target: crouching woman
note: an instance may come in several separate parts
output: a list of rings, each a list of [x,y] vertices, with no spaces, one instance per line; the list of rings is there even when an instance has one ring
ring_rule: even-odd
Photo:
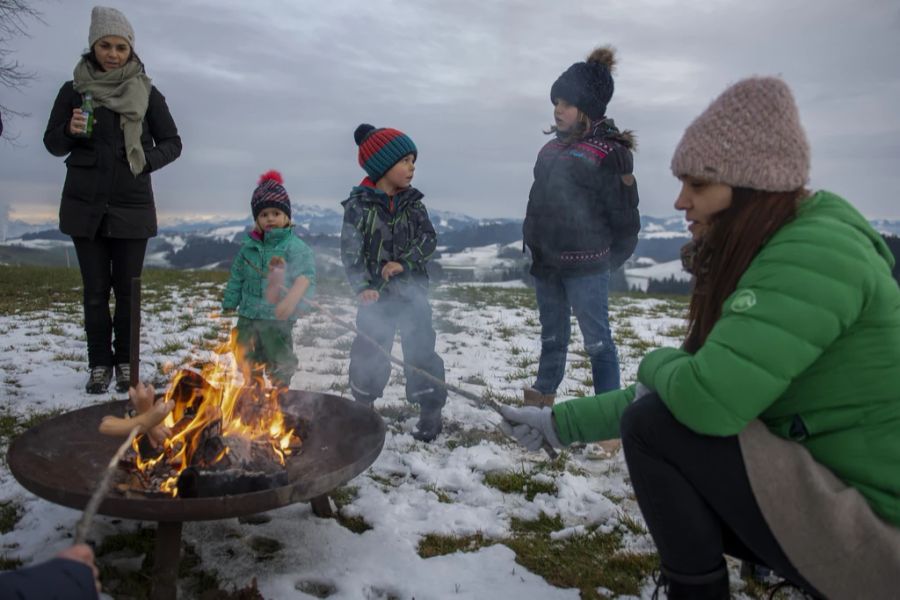
[[[634,492],[659,553],[669,598],[728,598],[729,581],[724,554],[766,565],[790,582],[818,598],[895,598],[900,586],[900,292],[890,272],[895,261],[882,238],[848,202],[826,190],[808,194],[809,150],[792,94],[783,80],[753,77],[731,86],[689,126],[675,152],[671,167],[683,186],[674,207],[685,212],[693,238],[682,256],[695,278],[686,339],[682,348],[659,348],[641,360],[636,386],[558,404],[552,409],[503,407],[504,428],[533,450],[546,440],[556,445],[621,437]]]

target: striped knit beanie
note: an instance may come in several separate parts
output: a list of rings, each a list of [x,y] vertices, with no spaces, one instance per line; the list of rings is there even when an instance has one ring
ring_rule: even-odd
[[[260,177],[258,184],[253,193],[251,199],[251,209],[254,221],[258,218],[259,213],[266,208],[275,208],[286,214],[290,220],[291,214],[291,205],[289,197],[283,185],[283,179],[280,173],[274,170],[269,170]]]
[[[810,167],[810,149],[792,93],[784,80],[772,77],[753,77],[738,82],[727,89],[687,128],[673,155],[671,168],[676,177],[690,176],[726,185],[765,191],[780,192],[797,190],[807,184]]]
[[[372,181],[376,182],[388,172],[391,168],[408,154],[417,157],[417,149],[413,141],[405,134],[398,130],[390,128],[377,128],[368,124],[360,124],[354,132],[354,139],[359,147],[358,160],[360,165]]]

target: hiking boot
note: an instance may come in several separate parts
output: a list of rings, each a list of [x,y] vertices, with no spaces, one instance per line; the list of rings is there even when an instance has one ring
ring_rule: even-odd
[[[442,430],[442,422],[440,409],[436,411],[423,411],[416,426],[416,430],[411,434],[415,439],[427,443],[432,441],[439,435]]]
[[[112,367],[106,366],[96,366],[91,369],[88,381],[85,387],[87,393],[92,394],[102,394],[106,393],[111,382],[113,373]]]
[[[116,392],[123,393],[127,392],[131,384],[130,383],[131,375],[130,364],[126,363],[122,363],[115,366],[115,375],[116,387],[115,385]]]
[[[546,407],[553,408],[555,401],[556,394],[544,394],[532,387],[528,387],[523,390],[524,400],[524,406],[533,406],[541,408]]]

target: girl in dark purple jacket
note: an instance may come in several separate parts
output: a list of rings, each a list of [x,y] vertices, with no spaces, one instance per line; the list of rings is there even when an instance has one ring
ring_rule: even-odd
[[[614,50],[605,47],[596,49],[585,62],[575,63],[560,76],[551,88],[555,124],[548,132],[556,135],[540,151],[534,169],[534,178],[523,228],[524,240],[532,255],[532,266],[541,325],[541,353],[537,377],[533,387],[525,389],[525,403],[531,405],[553,405],[556,391],[564,376],[570,329],[570,314],[574,311],[584,337],[585,348],[591,360],[593,384],[596,394],[620,387],[618,359],[608,320],[608,291],[610,272],[621,267],[634,250],[640,225],[637,188],[633,172],[634,139],[630,131],[620,132],[605,111],[615,89],[611,73],[615,62]]]

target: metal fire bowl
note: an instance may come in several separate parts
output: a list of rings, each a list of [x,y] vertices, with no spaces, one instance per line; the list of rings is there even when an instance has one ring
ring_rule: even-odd
[[[385,437],[385,426],[380,416],[368,407],[337,396],[305,391],[292,390],[282,396],[281,403],[287,421],[292,416],[305,422],[308,429],[300,454],[287,458],[289,485],[258,492],[190,499],[129,497],[114,489],[107,494],[98,511],[102,515],[139,520],[175,522],[222,519],[258,513],[323,495],[353,478],[372,464],[381,452]],[[38,496],[55,503],[77,509],[85,507],[116,450],[124,440],[99,434],[98,427],[103,415],[123,415],[126,401],[122,400],[85,408],[63,414],[33,427],[14,440],[9,449],[7,460],[12,473],[21,485]]]

